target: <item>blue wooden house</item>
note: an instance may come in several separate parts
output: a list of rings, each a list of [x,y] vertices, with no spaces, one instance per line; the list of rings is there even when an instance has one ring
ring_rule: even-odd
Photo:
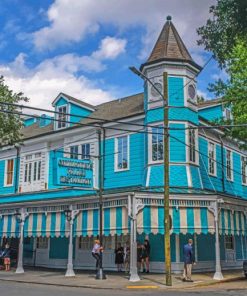
[[[67,264],[69,236],[69,226],[66,220],[65,210],[72,209],[77,212],[73,222],[73,256],[74,266],[79,269],[94,269],[94,262],[91,253],[93,241],[99,234],[99,163],[101,159],[103,194],[103,224],[104,268],[115,269],[114,260],[114,249],[117,243],[129,241],[130,229],[128,210],[130,199],[134,197],[142,206],[137,215],[137,238],[141,243],[147,236],[151,245],[151,271],[164,272],[164,234],[163,187],[164,183],[163,126],[163,102],[156,88],[163,92],[163,73],[168,72],[169,135],[170,151],[170,214],[172,219],[171,244],[172,270],[179,273],[183,267],[182,248],[189,238],[193,237],[197,270],[214,270],[218,259],[223,269],[239,268],[247,257],[247,153],[239,148],[237,141],[226,137],[222,128],[208,128],[215,120],[232,115],[219,99],[197,103],[196,78],[201,68],[191,57],[172,22],[168,20],[165,24],[147,62],[141,65],[140,69],[153,83],[144,82],[144,92],[95,106],[63,93],[59,94],[52,104],[55,112],[52,116],[44,115],[38,119],[24,118],[23,143],[17,147],[3,146],[0,151],[0,237],[2,242],[9,240],[13,247],[18,244],[21,224],[17,222],[16,213],[26,213],[23,223],[24,247],[24,263],[33,266],[64,268]],[[221,251],[217,255],[217,242]],[[101,136],[99,143],[99,129]]]

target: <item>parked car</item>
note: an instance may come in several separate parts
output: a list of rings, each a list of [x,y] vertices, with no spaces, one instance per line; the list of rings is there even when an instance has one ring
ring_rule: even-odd
[[[243,263],[243,269],[246,279],[247,277],[247,261],[246,259]]]

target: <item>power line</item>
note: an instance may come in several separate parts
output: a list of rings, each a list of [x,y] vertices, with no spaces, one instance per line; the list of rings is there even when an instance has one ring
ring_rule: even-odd
[[[78,125],[90,126],[94,126],[98,127],[102,124],[107,123],[115,123],[124,124],[132,126],[137,126],[145,128],[147,127],[150,128],[157,128],[157,123],[156,125],[152,125],[148,124],[147,125],[135,123],[121,121],[115,120],[109,120],[95,117],[85,116],[87,117],[69,113],[62,113],[62,114],[68,116],[66,115],[71,116],[83,119],[90,119],[101,120],[101,122],[89,123],[84,123],[71,121],[52,118],[49,118],[49,120],[54,121],[73,124]],[[238,124],[212,125],[208,126],[204,125],[192,126],[181,128],[172,128],[170,127],[167,129],[172,130],[178,130],[201,129],[205,129],[226,128],[247,127],[247,123],[242,123],[244,124]],[[61,114],[59,112],[46,109],[43,109],[29,106],[10,103],[0,102],[0,105],[8,105],[17,107],[27,109],[42,111],[57,114]],[[23,115],[31,117],[43,119],[44,118],[40,115],[29,114],[20,112],[16,115]],[[14,111],[0,110],[0,112],[4,113],[15,114]],[[112,129],[119,130],[133,132],[133,130],[116,128],[113,128]],[[169,106],[169,108],[173,108],[174,107],[173,106]],[[159,128],[166,129],[165,127],[161,127]],[[111,129],[111,127],[106,127],[110,129]],[[178,108],[176,106],[174,108]],[[186,107],[181,107],[184,108]]]

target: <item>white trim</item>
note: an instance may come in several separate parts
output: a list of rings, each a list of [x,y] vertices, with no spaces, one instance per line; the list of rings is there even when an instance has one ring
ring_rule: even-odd
[[[163,121],[158,121],[160,122],[154,122],[156,123],[152,124],[152,127],[148,127],[148,132],[149,130],[148,137],[148,165],[153,165],[160,164],[164,163],[164,151],[163,154],[163,159],[161,160],[153,161],[152,158],[152,128],[164,127],[164,125]],[[164,141],[162,141],[163,145],[163,152],[164,150]],[[169,140],[169,144],[170,146],[170,142]]]
[[[187,175],[188,187],[192,187],[192,178],[191,174],[190,167],[189,165],[186,165],[186,173]]]
[[[55,117],[56,121],[54,121],[55,129],[56,130],[61,130],[69,127],[69,123],[67,122],[65,122],[65,126],[63,127],[58,127],[59,122],[59,109],[65,107],[66,107],[66,114],[70,114],[69,111],[69,103],[65,104],[59,106],[56,106],[55,111],[58,112],[58,113],[55,113]],[[68,115],[64,115],[66,116],[66,120],[64,121],[70,121],[70,116]],[[64,122],[61,123],[64,124]]]
[[[234,176],[233,167],[234,169],[233,162],[233,151],[230,149],[225,148],[226,158],[226,167],[225,165],[226,169],[226,177],[227,181],[234,182]],[[231,160],[231,165],[230,169],[231,173],[231,178],[228,178],[227,173],[227,151],[231,152],[230,157],[231,155],[230,162]]]
[[[130,148],[129,150],[130,144],[130,139],[129,134],[125,135],[120,135],[114,138],[114,168],[114,172],[121,172],[130,170]],[[123,137],[127,137],[127,168],[118,169],[118,139]]]
[[[68,97],[67,96],[66,94],[60,93],[58,95],[52,103],[53,108],[54,107],[57,101],[61,98],[66,98],[67,101],[73,104],[88,110],[91,111],[95,111],[95,109],[93,108],[91,108],[85,105],[86,103],[82,101],[81,102],[81,103],[76,102]]]
[[[194,165],[199,166],[199,140],[198,129],[194,129],[195,133],[195,162],[191,161],[190,162],[189,151],[189,135],[190,129],[186,129],[185,131],[186,145],[186,162]],[[196,127],[196,125],[190,123],[186,123],[187,128],[191,126],[194,127]]]
[[[15,173],[15,169],[17,158],[10,157],[8,158],[7,158],[3,161],[5,161],[4,170],[4,187],[12,187],[14,184]],[[11,184],[7,184],[7,165],[9,160],[13,160],[13,171],[12,182]],[[16,158],[16,162],[15,160]]]
[[[216,146],[217,144],[215,142],[211,141],[207,141],[208,145],[207,153],[208,159],[208,171],[209,175],[213,177],[217,177],[217,161],[216,150]],[[210,172],[210,161],[209,152],[210,144],[213,144],[214,146],[214,152],[213,150],[214,156],[213,162],[214,166],[214,174]]]
[[[240,153],[240,159],[241,175],[241,182],[242,186],[247,186],[247,156],[245,155],[241,155]],[[243,173],[242,175],[243,167],[243,163],[242,158],[245,158],[246,164],[245,170],[245,174],[246,182],[243,182]]]
[[[214,103],[216,104],[212,103],[212,105],[208,105],[203,107],[203,105],[201,108],[199,104],[198,106],[198,111],[205,109],[210,108],[217,106],[221,106],[224,104],[220,103]]]
[[[148,187],[150,182],[151,168],[152,167],[148,166],[147,171],[146,185],[146,187]]]

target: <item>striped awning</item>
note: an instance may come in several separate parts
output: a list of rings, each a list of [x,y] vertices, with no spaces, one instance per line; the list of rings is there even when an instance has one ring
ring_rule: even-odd
[[[222,209],[220,210],[219,221],[219,230],[220,234],[235,235],[247,235],[247,219],[246,215],[242,212],[228,209]]]
[[[30,213],[25,221],[24,228],[24,237],[69,237],[69,224],[66,220],[64,212],[49,212],[47,213]],[[112,208],[103,208],[103,233],[105,236],[118,234],[119,235],[128,233],[128,222],[127,207],[114,207]],[[87,210],[81,210],[74,221],[73,236],[97,236],[99,233],[99,209],[89,209]],[[14,215],[3,215],[0,221],[0,237],[19,237],[19,226]]]
[[[185,234],[188,233],[192,234],[195,233],[199,234],[202,233],[214,233],[215,229],[214,224],[214,218],[212,213],[206,208],[194,208],[190,207],[184,208],[177,207],[172,207],[169,211],[170,215],[172,219],[172,233],[178,234],[181,233]],[[142,233],[149,234],[149,233],[158,234],[156,233],[164,234],[164,207],[147,206],[138,214],[137,221],[137,229],[138,233]]]

